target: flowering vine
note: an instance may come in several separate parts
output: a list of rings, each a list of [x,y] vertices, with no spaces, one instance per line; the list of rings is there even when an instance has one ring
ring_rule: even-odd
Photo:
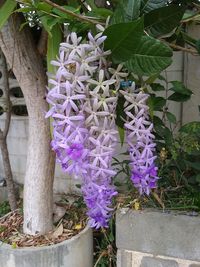
[[[57,60],[52,61],[52,64],[57,67],[56,75],[49,77],[49,82],[50,88],[47,95],[47,100],[51,107],[45,117],[53,117],[53,134],[52,147],[57,156],[57,160],[61,165],[64,171],[82,179],[82,190],[85,202],[88,208],[89,224],[93,227],[97,228],[102,227],[107,227],[111,212],[112,199],[117,193],[112,183],[112,177],[116,174],[111,165],[117,142],[117,132],[115,126],[115,116],[120,84],[128,75],[123,69],[123,65],[119,64],[116,69],[112,68],[108,58],[110,51],[104,51],[103,45],[106,38],[101,32],[94,36],[88,32],[88,41],[82,42],[82,37],[77,37],[76,33],[72,32],[68,37],[65,43],[60,44],[59,56]],[[125,108],[127,119],[125,126],[127,130],[127,141],[130,147],[130,152],[132,172],[132,181],[141,193],[149,194],[151,188],[155,188],[157,177],[157,170],[154,164],[154,155],[155,146],[152,141],[154,137],[151,132],[153,126],[148,119],[148,109],[146,103],[147,95],[141,92],[137,93],[125,91],[120,91],[126,99]]]

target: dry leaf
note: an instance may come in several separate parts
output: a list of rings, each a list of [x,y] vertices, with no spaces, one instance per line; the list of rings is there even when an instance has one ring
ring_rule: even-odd
[[[134,204],[134,208],[136,211],[140,209],[140,203],[136,201]]]
[[[79,230],[82,229],[82,224],[76,224],[74,227],[75,230]]]
[[[63,224],[60,224],[58,228],[55,228],[57,229],[53,232],[52,236],[53,238],[57,238],[63,234],[63,229],[64,231],[63,226]]]

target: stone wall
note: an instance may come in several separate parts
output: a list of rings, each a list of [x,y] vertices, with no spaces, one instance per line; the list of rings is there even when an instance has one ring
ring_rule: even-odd
[[[186,214],[166,213],[148,210],[144,211],[135,211],[126,209],[122,209],[117,213],[116,224],[116,242],[118,250],[117,255],[117,267],[200,267],[200,216],[190,216],[193,214]]]

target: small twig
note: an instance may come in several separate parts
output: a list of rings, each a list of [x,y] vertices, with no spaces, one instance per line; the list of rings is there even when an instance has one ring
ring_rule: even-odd
[[[95,24],[95,25],[98,24],[104,25],[106,24],[92,19],[90,19],[85,16],[77,14],[69,10],[68,10],[61,6],[56,4],[57,3],[54,3],[49,0],[43,0],[43,2],[45,2],[55,8],[56,8],[64,13],[65,13],[75,18],[80,21],[84,21],[88,23]]]
[[[161,206],[164,210],[165,209],[165,205],[164,204],[156,192],[152,192],[152,194],[157,201]]]
[[[97,267],[98,263],[100,262],[101,258],[107,255],[107,251],[103,251],[100,255],[95,264],[94,267]]]
[[[197,50],[196,50],[189,48],[184,47],[171,43],[169,43],[162,39],[162,41],[168,45],[172,48],[185,52],[189,53],[193,55],[198,55],[198,54]]]

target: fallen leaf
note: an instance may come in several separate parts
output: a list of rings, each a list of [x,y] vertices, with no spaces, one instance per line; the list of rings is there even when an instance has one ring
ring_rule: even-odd
[[[52,236],[53,238],[57,238],[63,234],[63,229],[64,231],[63,226],[63,224],[60,224],[58,228],[55,228],[57,229],[53,232]]]
[[[74,228],[75,230],[79,230],[82,229],[82,224],[76,224]]]

